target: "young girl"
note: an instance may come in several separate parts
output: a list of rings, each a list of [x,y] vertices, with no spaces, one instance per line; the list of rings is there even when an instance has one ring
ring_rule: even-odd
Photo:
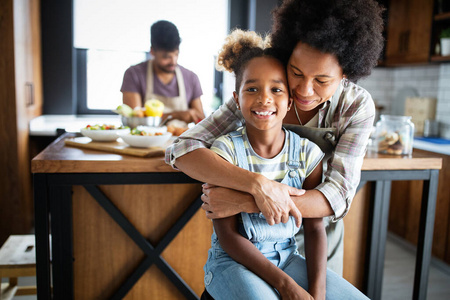
[[[212,244],[204,270],[206,290],[215,299],[280,299],[310,299],[325,299],[326,294],[332,299],[350,299],[354,296],[365,297],[347,282],[331,271],[327,275],[326,262],[326,236],[322,218],[303,220],[307,261],[298,254],[294,236],[298,232],[301,220],[290,217],[287,222],[270,226],[261,214],[242,214],[214,220],[214,232],[212,236]],[[236,74],[236,91],[232,93],[235,101],[245,120],[245,127],[216,139],[211,149],[229,162],[240,167],[297,188],[312,189],[320,183],[322,174],[321,161],[323,154],[319,147],[311,142],[282,127],[283,118],[292,105],[287,84],[285,64],[273,49],[265,48],[262,38],[255,33],[238,30],[231,33],[219,55],[218,66]],[[330,279],[332,291],[327,286]]]

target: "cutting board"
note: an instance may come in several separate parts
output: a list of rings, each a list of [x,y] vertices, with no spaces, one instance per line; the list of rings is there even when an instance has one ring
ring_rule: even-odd
[[[139,148],[130,147],[129,145],[123,142],[120,138],[114,142],[99,142],[93,141],[87,137],[77,137],[65,139],[65,145],[70,146],[87,149],[103,151],[118,154],[122,154],[143,157],[150,157],[163,156],[165,152],[165,149],[161,147]]]

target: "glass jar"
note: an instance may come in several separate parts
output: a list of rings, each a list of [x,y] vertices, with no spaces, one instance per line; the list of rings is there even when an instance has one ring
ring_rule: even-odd
[[[376,125],[376,143],[378,152],[381,153],[399,155],[412,155],[414,131],[414,125],[411,121],[411,116],[404,116],[382,115]]]

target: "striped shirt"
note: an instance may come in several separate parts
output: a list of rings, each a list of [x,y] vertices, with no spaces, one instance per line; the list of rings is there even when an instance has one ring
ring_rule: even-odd
[[[285,139],[283,147],[279,154],[274,157],[269,159],[259,156],[253,149],[249,141],[245,127],[237,130],[242,134],[245,149],[245,153],[249,163],[249,171],[261,174],[269,179],[281,182],[286,175],[289,169],[288,162],[290,141],[291,141],[290,135],[294,133],[285,129]],[[307,139],[301,138],[299,148],[299,161],[300,165],[298,169],[298,175],[302,184],[322,159],[324,155],[318,146]],[[230,135],[224,135],[215,140],[210,149],[215,152],[229,162],[237,166],[238,164],[235,147]]]
[[[327,169],[324,175],[324,181],[316,189],[322,192],[329,202],[334,212],[333,222],[345,217],[348,211],[360,180],[361,167],[374,120],[375,108],[372,98],[366,90],[350,81],[347,87],[340,85],[332,98],[323,104],[319,111],[318,128],[337,128],[337,146],[327,161]],[[176,139],[172,145],[167,148],[165,161],[173,167],[177,158],[197,149],[202,148],[210,148],[212,144],[218,137],[235,130],[244,125],[244,120],[233,99],[230,99],[211,115]]]

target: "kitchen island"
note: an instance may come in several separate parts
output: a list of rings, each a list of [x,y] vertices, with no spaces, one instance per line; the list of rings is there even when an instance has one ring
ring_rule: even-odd
[[[207,258],[212,230],[212,224],[200,209],[201,184],[166,165],[162,157],[152,158],[143,158],[68,147],[63,144],[67,134],[59,138],[31,161],[34,180],[38,298],[46,299],[92,299],[197,299],[204,289],[202,268]],[[434,216],[438,172],[441,166],[441,159],[425,156],[399,157],[369,153],[364,162],[362,174],[361,192],[368,190],[369,198],[365,206],[355,207],[346,218],[346,251],[344,261],[356,261],[362,257],[364,263],[354,267],[362,270],[364,279],[363,290],[376,298],[376,290],[382,279],[382,267],[387,226],[385,220],[389,205],[390,181],[395,180],[424,180],[423,208],[420,220],[421,228],[416,273],[415,291],[418,299],[425,299],[421,296],[426,290]],[[376,182],[372,187],[364,186],[364,182]],[[353,246],[347,248],[347,242]]]
[[[35,211],[37,250],[37,282],[39,299],[50,299],[52,293],[54,299],[195,299],[203,290],[203,266],[206,261],[212,232],[212,224],[200,209],[201,184],[166,165],[162,156],[150,159],[64,146],[64,139],[72,134],[64,134],[31,161],[34,178]],[[51,236],[51,265],[50,258],[49,232]]]

